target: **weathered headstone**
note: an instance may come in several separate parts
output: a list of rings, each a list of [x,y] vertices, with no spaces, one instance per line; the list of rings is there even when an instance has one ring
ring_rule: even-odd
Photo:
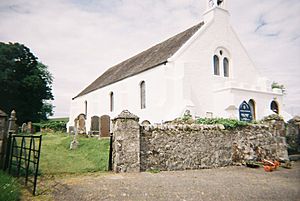
[[[11,115],[9,119],[8,132],[13,134],[17,133],[18,126],[17,126],[16,122],[17,118],[16,117],[16,113],[14,109],[11,113]]]
[[[100,136],[103,137],[109,137],[110,135],[110,117],[108,115],[104,115],[100,117]]]
[[[99,135],[100,127],[100,118],[98,116],[94,116],[92,117],[91,118],[91,124],[90,131],[92,135]]]
[[[75,118],[74,123],[74,135],[73,139],[70,144],[70,149],[73,150],[78,148],[79,142],[77,140],[78,131],[77,128],[78,130],[78,125],[79,119],[77,118]]]
[[[21,129],[21,133],[26,133],[27,131],[27,124],[25,123],[23,123]]]
[[[70,133],[72,134],[75,133],[75,129],[74,126],[69,126],[69,130],[68,128],[69,132]]]
[[[76,138],[75,136],[77,135],[75,135],[73,140],[71,141],[70,145],[70,149],[73,150],[77,149],[79,145],[79,143]]]
[[[85,116],[84,114],[80,114],[77,118],[78,118],[77,131],[78,134],[86,134],[86,125],[85,120],[86,122]]]
[[[147,120],[144,120],[141,124],[142,126],[146,126],[151,124],[151,122]]]
[[[28,122],[27,125],[27,133],[28,133],[32,134],[33,132],[32,122]]]

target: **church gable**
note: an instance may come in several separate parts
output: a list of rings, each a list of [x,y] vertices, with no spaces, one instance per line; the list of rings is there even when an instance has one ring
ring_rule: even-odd
[[[202,22],[172,37],[167,40],[152,47],[140,53],[139,54],[112,67],[105,72],[92,83],[76,96],[74,99],[89,93],[93,91],[111,84],[124,79],[135,75],[160,65],[166,63],[168,59],[172,56],[204,25],[204,23]]]

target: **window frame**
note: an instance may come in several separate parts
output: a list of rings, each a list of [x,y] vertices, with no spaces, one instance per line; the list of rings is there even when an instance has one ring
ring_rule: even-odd
[[[114,93],[112,90],[109,94],[110,100],[110,112],[113,112],[114,110]]]
[[[213,57],[213,65],[214,75],[219,76],[220,76],[220,61],[219,56],[215,54]]]
[[[140,108],[142,109],[146,109],[146,85],[144,79],[142,82],[141,80],[139,87],[140,85]]]

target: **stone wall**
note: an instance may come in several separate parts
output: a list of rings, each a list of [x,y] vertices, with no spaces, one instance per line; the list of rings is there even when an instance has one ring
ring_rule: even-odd
[[[146,126],[141,129],[141,170],[159,169],[160,170],[178,170],[195,169],[219,167],[231,165],[249,160],[273,159],[288,160],[285,138],[273,133],[269,126],[265,125],[256,125],[244,127],[240,129],[227,130],[221,125],[208,126],[200,125],[164,124],[166,125],[151,126],[153,125]]]
[[[126,111],[113,121],[113,168],[115,172],[121,172],[144,171],[153,169],[166,170],[180,170],[195,169],[219,167],[231,165],[249,160],[273,159],[282,160],[288,160],[286,141],[282,130],[286,129],[282,120],[268,121],[266,125],[253,125],[235,129],[226,130],[223,125],[209,125],[170,123],[159,125],[149,125],[139,126],[137,117]]]
[[[288,122],[287,126],[286,139],[287,137],[288,150],[289,154],[295,154],[300,153],[300,117],[298,116],[296,116]]]

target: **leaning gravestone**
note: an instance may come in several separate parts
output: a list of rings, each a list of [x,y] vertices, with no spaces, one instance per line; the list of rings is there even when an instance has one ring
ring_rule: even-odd
[[[80,114],[78,117],[77,132],[79,134],[85,134],[86,132],[85,120],[85,116],[84,114]]]

